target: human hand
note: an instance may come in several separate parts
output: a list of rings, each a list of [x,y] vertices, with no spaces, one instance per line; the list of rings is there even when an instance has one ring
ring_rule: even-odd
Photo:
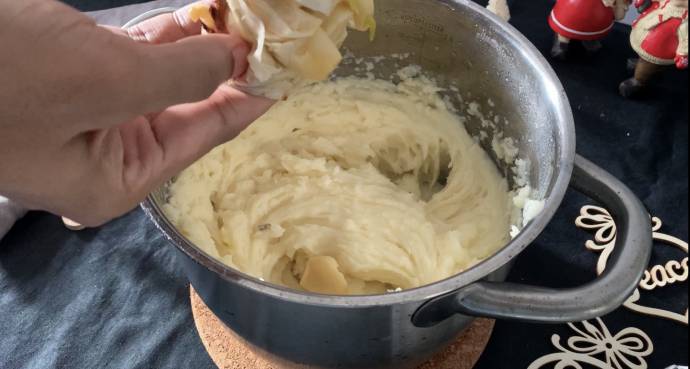
[[[688,55],[677,55],[675,59],[675,63],[677,68],[681,70],[685,70],[688,69],[689,63]]]
[[[274,101],[248,95],[223,84],[227,79],[240,77],[246,70],[249,47],[238,35],[200,35],[201,26],[190,21],[187,9],[153,19],[127,31],[99,27],[89,18],[53,0],[25,0],[1,3],[0,8],[0,44],[4,46],[0,59],[0,192],[30,208],[47,210],[90,226],[99,225],[132,209],[153,190],[216,146],[232,139],[270,107]]]

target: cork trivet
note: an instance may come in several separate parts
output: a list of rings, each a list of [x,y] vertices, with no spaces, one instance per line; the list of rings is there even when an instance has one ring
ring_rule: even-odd
[[[263,351],[250,346],[222,323],[208,308],[194,290],[190,287],[191,304],[194,320],[202,342],[214,363],[221,369],[310,369],[310,367],[286,362]],[[479,319],[474,322],[450,347],[422,366],[418,369],[471,369],[479,359],[489,341],[495,323],[493,320]]]

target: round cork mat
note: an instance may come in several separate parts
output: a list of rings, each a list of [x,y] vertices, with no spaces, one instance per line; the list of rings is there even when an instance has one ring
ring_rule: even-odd
[[[308,366],[293,364],[273,356],[261,350],[251,347],[226,326],[214,315],[197,294],[190,286],[191,303],[194,320],[202,342],[214,363],[221,369],[312,369]],[[418,369],[472,369],[479,359],[489,341],[496,321],[485,319],[478,319],[449,347],[427,363],[423,365]]]

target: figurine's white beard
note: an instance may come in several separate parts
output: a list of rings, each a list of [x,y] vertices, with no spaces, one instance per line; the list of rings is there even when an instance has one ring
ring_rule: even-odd
[[[674,6],[687,9],[688,7],[688,0],[672,0],[671,3]]]
[[[603,4],[608,7],[614,7],[617,1],[618,0],[602,0]]]

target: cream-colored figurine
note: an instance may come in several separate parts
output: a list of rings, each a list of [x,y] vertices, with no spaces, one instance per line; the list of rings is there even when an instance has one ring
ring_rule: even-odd
[[[624,18],[630,5],[630,0],[558,0],[549,17],[549,23],[556,35],[551,53],[554,58],[563,60],[567,58],[569,47],[572,40],[581,41],[587,52],[595,52],[601,49],[601,40],[608,35],[616,21]]]
[[[620,84],[620,93],[625,97],[634,97],[643,92],[660,72],[667,67],[675,65],[679,69],[688,69],[688,0],[636,0],[635,5],[641,13],[640,17],[634,22],[631,37],[631,43],[634,50],[638,53],[640,58],[636,63],[634,76]]]

